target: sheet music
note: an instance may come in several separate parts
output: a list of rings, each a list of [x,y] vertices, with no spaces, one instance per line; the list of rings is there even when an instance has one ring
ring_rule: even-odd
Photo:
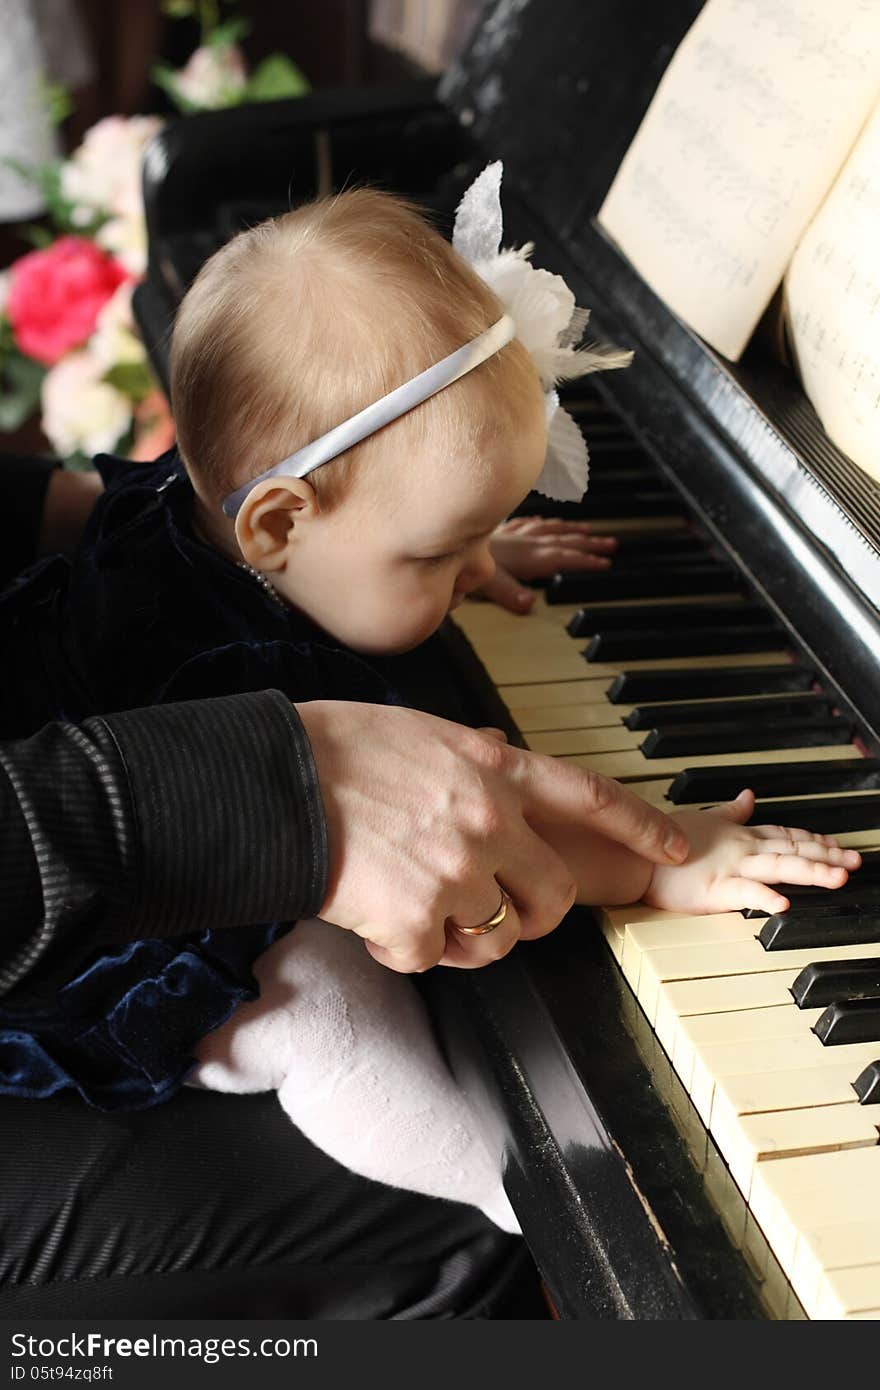
[[[799,245],[787,274],[785,288],[790,334],[804,387],[831,439],[855,462],[880,482],[880,105],[877,106],[824,204]]]
[[[736,361],[780,281],[800,237],[831,184],[880,93],[880,0],[709,0],[671,62],[600,211],[599,221],[659,296],[717,350]]]

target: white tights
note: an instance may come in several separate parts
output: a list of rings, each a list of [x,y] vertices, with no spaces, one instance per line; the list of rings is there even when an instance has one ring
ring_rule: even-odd
[[[199,1066],[190,1080],[211,1090],[241,1093],[276,1089],[283,1108],[309,1140],[343,1165],[365,1177],[426,1194],[476,1205],[505,1231],[520,1230],[502,1186],[500,1159],[489,1154],[475,1113],[453,1079],[436,1044],[424,1004],[411,980],[376,963],[357,936],[315,918],[301,922],[260,957],[253,968],[262,992],[198,1045]]]

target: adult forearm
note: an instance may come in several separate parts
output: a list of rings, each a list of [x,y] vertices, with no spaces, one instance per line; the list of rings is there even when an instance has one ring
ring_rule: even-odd
[[[326,889],[327,860],[323,812],[307,739],[294,709],[275,691],[91,718],[80,727],[53,724],[32,739],[0,748],[0,806],[2,833],[0,853],[3,935],[0,945],[0,988],[9,988],[52,948],[63,942],[77,949],[98,941],[108,943],[312,914],[319,907]]]

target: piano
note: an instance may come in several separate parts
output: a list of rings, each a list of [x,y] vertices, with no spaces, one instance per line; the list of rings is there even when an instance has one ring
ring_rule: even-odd
[[[527,618],[469,602],[445,635],[448,658],[487,722],[525,746],[601,769],[663,808],[710,804],[753,786],[757,819],[819,829],[862,851],[865,867],[834,897],[794,889],[789,912],[770,919],[743,912],[689,919],[639,906],[570,914],[557,931],[479,972],[431,971],[424,985],[451,1062],[504,1154],[506,1187],[560,1319],[880,1318],[880,1222],[872,1211],[880,1164],[880,490],[829,442],[794,376],[756,340],[737,366],[725,362],[669,313],[597,227],[594,216],[675,47],[701,8],[698,0],[556,0],[554,6],[499,0],[441,86],[333,95],[188,119],[168,129],[148,154],[145,178],[151,261],[135,307],[160,377],[173,309],[202,260],[245,219],[287,207],[295,165],[298,197],[370,177],[445,212],[488,157],[504,159],[505,241],[536,241],[540,264],[564,274],[601,339],[636,350],[632,368],[595,376],[569,396],[591,448],[592,484],[579,512],[621,539],[608,574],[553,577]]]

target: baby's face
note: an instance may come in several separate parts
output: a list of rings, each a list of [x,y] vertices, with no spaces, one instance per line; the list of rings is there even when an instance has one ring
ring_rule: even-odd
[[[416,646],[437,629],[448,612],[490,579],[496,566],[488,548],[491,533],[525,497],[541,471],[547,444],[543,410],[523,433],[486,448],[478,461],[464,456],[398,459],[383,467],[376,487],[353,488],[350,497],[311,524],[308,538],[302,536],[296,563],[274,579],[283,593],[323,628],[355,650],[366,653],[401,652]]]

